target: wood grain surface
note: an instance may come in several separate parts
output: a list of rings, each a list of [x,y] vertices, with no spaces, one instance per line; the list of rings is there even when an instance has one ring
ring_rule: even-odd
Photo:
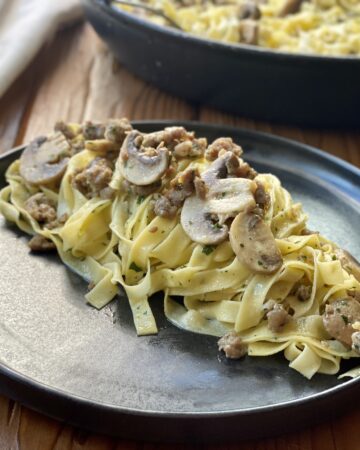
[[[76,121],[125,116],[132,120],[149,119],[168,119],[193,120],[232,125],[269,132],[308,143],[360,166],[360,132],[353,131],[319,130],[277,125],[232,116],[205,107],[195,108],[183,101],[168,95],[134,77],[116,62],[88,25],[79,24],[61,32],[43,49],[29,68],[13,85],[0,101],[0,153],[51,130],[57,119]],[[360,450],[360,408],[355,409],[340,418],[309,429],[275,438],[228,445],[174,445],[131,442],[89,433],[51,419],[30,410],[0,395],[0,450],[111,450],[191,450],[198,449],[227,450]],[[353,401],[360,403],[358,398]]]

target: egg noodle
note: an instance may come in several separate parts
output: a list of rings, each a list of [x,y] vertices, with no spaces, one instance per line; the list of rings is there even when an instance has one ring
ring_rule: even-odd
[[[292,0],[245,0],[205,1],[149,0],[144,3],[162,11],[183,30],[199,37],[230,43],[249,43],[272,49],[288,52],[315,54],[337,56],[344,55],[360,55],[360,0],[304,0],[301,4],[298,11],[284,15],[280,14],[287,2],[297,3]],[[257,28],[250,32],[254,36],[251,42],[247,42],[241,32],[242,22],[252,25],[245,14],[243,19],[239,8],[248,3],[256,3],[261,17],[256,16],[255,24]],[[159,24],[166,25],[166,20],[156,15],[148,13],[149,19]],[[120,5],[113,1],[114,6],[132,11],[132,7]]]
[[[360,291],[360,283],[350,271],[345,269],[336,255],[337,246],[317,233],[305,232],[307,218],[300,203],[295,203],[276,177],[270,174],[259,174],[253,179],[264,187],[269,199],[263,220],[270,228],[282,257],[281,268],[270,274],[255,272],[237,258],[228,239],[216,245],[204,245],[194,242],[184,230],[180,219],[181,207],[172,218],[160,217],[154,214],[154,202],[160,195],[159,191],[142,197],[123,187],[124,178],[116,162],[110,185],[114,192],[112,199],[97,197],[88,198],[75,188],[72,181],[75,174],[87,167],[101,154],[85,143],[85,148],[72,155],[60,183],[34,186],[21,176],[19,159],[12,163],[6,172],[7,186],[0,191],[0,211],[6,219],[30,235],[40,235],[53,242],[62,261],[91,284],[86,297],[87,302],[96,308],[102,308],[118,295],[120,285],[127,294],[138,336],[158,333],[156,322],[148,299],[157,292],[164,292],[164,312],[169,321],[182,329],[220,337],[234,330],[245,345],[249,356],[267,356],[283,352],[291,367],[309,379],[316,373],[335,374],[339,371],[341,359],[359,357],[359,353],[331,337],[324,326],[322,316],[326,304],[347,296],[349,291]],[[56,205],[57,216],[67,215],[66,222],[50,229],[35,220],[26,207],[26,201],[40,191]],[[276,333],[269,328],[264,306],[269,300],[285,305],[291,313],[291,319]],[[200,156],[184,158],[178,161],[177,172],[194,167],[202,175],[212,163]],[[294,293],[298,285],[309,286],[309,296],[301,299]],[[354,370],[348,375],[357,376],[359,371]]]

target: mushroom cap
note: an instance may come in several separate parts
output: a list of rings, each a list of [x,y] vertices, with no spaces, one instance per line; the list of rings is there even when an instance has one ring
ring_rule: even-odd
[[[201,178],[209,188],[205,199],[201,199],[195,196],[191,196],[185,200],[181,214],[181,222],[184,230],[193,241],[203,244],[211,245],[220,243],[228,237],[228,227],[222,223],[229,217],[233,217],[241,211],[252,209],[256,206],[254,195],[258,185],[252,180],[241,178],[227,178],[229,168],[239,164],[237,156],[233,152],[227,151],[215,160],[205,172],[201,176]],[[217,222],[212,219],[215,217],[219,220]]]
[[[61,178],[64,173],[69,160],[69,156],[71,152],[71,148],[64,135],[60,131],[46,137],[39,137],[30,143],[23,152],[20,158],[20,174],[29,183],[36,185],[48,184]]]
[[[230,230],[230,243],[232,248],[238,259],[253,271],[261,273],[272,273],[278,270],[282,264],[282,257],[270,228],[259,215],[252,211],[250,212],[243,212],[237,215],[233,221]]]
[[[208,212],[216,214],[225,214],[230,215],[233,213],[237,213],[241,211],[253,209],[256,205],[254,194],[257,188],[257,186],[255,182],[251,180],[243,178],[228,178],[226,179],[219,179],[210,186],[208,194],[208,204],[207,208]]]
[[[119,163],[119,169],[124,178],[131,183],[139,186],[143,186],[151,184],[159,180],[167,169],[170,161],[170,154],[167,148],[160,146],[158,148],[149,150],[145,148],[138,147],[137,138],[142,138],[141,133],[135,130],[128,134],[120,150]]]
[[[228,234],[228,227],[225,225],[219,225],[214,223],[206,209],[206,201],[196,196],[190,196],[185,201],[181,213],[181,225],[188,236],[195,242],[205,245],[212,245],[219,244],[227,238]]]

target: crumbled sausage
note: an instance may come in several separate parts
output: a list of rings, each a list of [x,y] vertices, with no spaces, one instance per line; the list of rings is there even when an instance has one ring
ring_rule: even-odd
[[[352,339],[352,350],[353,350],[359,354],[360,354],[360,332],[358,331],[356,332],[354,332],[351,337]]]
[[[37,252],[45,252],[53,250],[56,248],[55,244],[50,240],[47,239],[41,235],[34,235],[28,243],[28,245],[32,251]]]
[[[151,133],[144,135],[142,143],[143,147],[151,147],[156,148],[159,144],[163,143],[168,149],[172,151],[178,143],[188,140],[194,140],[194,135],[192,132],[188,132],[185,128],[176,126],[174,127],[168,127],[163,130]]]
[[[242,160],[239,161],[239,166],[236,171],[236,176],[240,178],[244,178],[253,179],[259,174],[247,163]]]
[[[71,126],[63,121],[57,121],[54,128],[55,131],[60,131],[66,138],[71,140],[72,139],[76,137],[76,134]]]
[[[296,289],[294,293],[298,300],[304,302],[302,301],[306,301],[310,298],[312,290],[312,286],[310,285],[308,285],[300,284]]]
[[[68,218],[69,217],[67,213],[65,213],[53,221],[47,223],[46,228],[49,229],[53,229],[61,226],[64,225]]]
[[[167,195],[171,202],[176,206],[180,207],[186,198],[193,194],[195,188],[194,183],[195,178],[198,174],[197,170],[193,169],[186,169],[186,170],[177,175],[170,183],[171,188],[168,192]]]
[[[77,173],[74,177],[72,183],[75,188],[88,198],[92,198],[98,196],[102,197],[103,192],[108,193],[108,186],[112,178],[113,172],[110,162],[104,158],[97,157],[84,169]]]
[[[352,297],[359,302],[360,302],[360,291],[358,290],[348,290],[347,293],[349,297]]]
[[[162,196],[158,199],[157,199],[154,205],[154,211],[155,215],[166,218],[171,218],[175,216],[178,208],[176,206],[172,205],[170,201],[167,197],[163,196]]]
[[[187,169],[180,173],[171,181],[169,190],[155,202],[154,211],[156,215],[163,217],[173,217],[176,213],[177,209],[181,207],[186,198],[192,195],[195,189],[194,184],[195,177],[199,174],[196,169]]]
[[[275,333],[280,332],[285,325],[290,321],[291,317],[285,309],[283,305],[276,302],[268,312],[267,311],[266,317],[268,321],[268,327],[271,331]]]
[[[229,178],[234,177],[238,177],[238,171],[240,164],[239,158],[234,154],[236,153],[232,153],[229,158],[226,159],[225,166],[227,171],[227,175]],[[223,152],[222,150],[219,154],[220,157]]]
[[[236,156],[240,156],[243,152],[242,148],[233,142],[232,138],[223,137],[217,139],[211,143],[205,152],[205,158],[210,161],[213,161],[218,158],[220,151],[229,151],[233,152]]]
[[[231,331],[220,338],[218,342],[218,347],[220,351],[224,351],[227,358],[232,359],[239,359],[247,354],[247,346],[242,340],[240,336],[235,331]]]
[[[115,143],[121,146],[125,138],[127,133],[133,129],[130,123],[125,117],[121,119],[113,119],[109,120],[107,124],[105,129],[104,136],[107,140]]]
[[[44,224],[49,223],[56,220],[57,216],[55,208],[55,203],[50,199],[42,192],[38,192],[25,201],[24,207],[27,212],[38,222]]]
[[[84,125],[82,127],[82,131],[83,135],[86,140],[90,140],[103,139],[104,137],[105,129],[105,125],[101,123],[94,123],[90,121],[86,121]]]
[[[330,304],[326,305],[325,311],[323,318],[324,327],[331,336],[349,347],[352,345],[352,335],[356,330],[352,327],[353,323],[360,321],[360,303],[355,298],[347,297],[346,298],[338,299]]]
[[[184,158],[189,157],[197,157],[203,155],[207,145],[207,140],[204,138],[198,138],[200,139],[186,140],[179,143],[174,147],[173,154],[176,159]]]
[[[265,189],[262,183],[258,182],[257,183],[257,188],[254,195],[256,203],[258,204],[261,209],[266,210],[268,207],[270,203],[270,197],[268,193],[266,193]]]

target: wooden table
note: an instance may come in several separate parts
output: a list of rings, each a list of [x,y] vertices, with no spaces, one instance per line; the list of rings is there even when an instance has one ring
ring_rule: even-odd
[[[125,116],[132,120],[149,119],[169,119],[192,120],[233,125],[269,132],[301,141],[320,148],[360,166],[360,132],[343,132],[328,130],[318,130],[276,125],[232,116],[205,107],[195,108],[183,101],[163,93],[133,76],[117,63],[89,26],[79,24],[59,33],[40,53],[31,66],[14,84],[0,102],[0,152],[4,151],[49,131],[57,120],[61,119],[81,122],[85,119],[101,119]],[[0,397],[0,450],[53,450],[57,449],[110,450],[158,450],[208,448],[215,450],[233,450],[238,449],[257,450],[360,450],[360,407],[336,420],[300,432],[269,439],[228,445],[204,446],[153,444],[129,442],[86,432],[48,418],[32,411],[4,397]],[[354,399],[358,404],[360,399]]]

